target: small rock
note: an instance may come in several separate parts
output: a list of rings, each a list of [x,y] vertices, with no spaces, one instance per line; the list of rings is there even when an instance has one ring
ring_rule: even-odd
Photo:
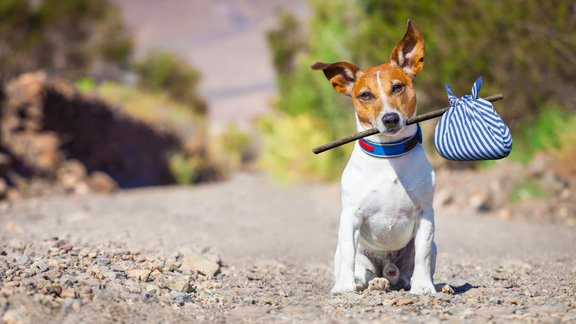
[[[90,251],[88,248],[84,248],[79,251],[78,255],[80,258],[84,258],[87,257]]]
[[[18,259],[18,263],[21,265],[25,265],[29,262],[30,258],[28,256],[24,255],[19,258]]]
[[[250,305],[254,305],[257,304],[258,301],[256,299],[250,298],[246,298],[242,301],[245,303]]]
[[[65,298],[76,298],[77,296],[75,289],[71,288],[66,288],[64,289],[63,289],[60,295],[60,297]]]
[[[49,259],[48,261],[48,265],[50,270],[58,271],[60,269],[60,265],[58,261],[53,259]]]
[[[190,284],[189,280],[182,278],[176,277],[168,281],[168,283],[167,287],[172,290],[187,293],[191,293],[196,291],[195,287]]]
[[[115,271],[106,271],[101,273],[105,276],[104,277],[110,280],[118,279],[122,279],[126,276],[123,273]]]
[[[141,293],[141,289],[140,285],[136,282],[132,281],[126,281],[125,284],[127,291],[131,293],[135,293],[137,294]]]
[[[184,256],[180,269],[184,272],[197,272],[205,275],[208,277],[212,277],[219,272],[220,268],[220,264],[214,260],[210,260],[208,257],[194,253]]]
[[[398,306],[412,305],[415,302],[411,299],[401,299],[397,301],[396,304]]]
[[[43,261],[38,261],[40,262],[35,263],[35,266],[39,269],[37,270],[41,273],[48,271],[49,267],[47,263]]]
[[[191,301],[191,298],[189,294],[181,292],[172,291],[171,293],[170,291],[170,298],[175,301],[182,304],[186,302]]]
[[[48,295],[49,294],[57,296],[60,296],[62,292],[62,287],[58,285],[54,285],[47,288]]]
[[[142,269],[134,269],[130,270],[126,270],[127,277],[130,279],[134,279],[143,282],[147,282],[150,277],[151,272],[150,270]]]
[[[114,192],[118,190],[118,185],[114,179],[107,174],[103,172],[98,171],[94,171],[89,177],[87,182],[90,189],[95,192],[102,193],[110,193]]]
[[[58,181],[66,191],[71,192],[75,192],[82,191],[82,186],[83,182],[86,178],[87,171],[84,165],[80,161],[76,160],[68,160],[63,162],[60,168],[56,172],[56,174]]]
[[[70,244],[65,244],[61,246],[60,245],[60,249],[64,251],[64,252],[68,252],[73,249],[73,246]]]
[[[27,312],[26,309],[22,306],[15,309],[10,309],[5,312],[2,317],[2,322],[6,324],[18,324],[27,322],[30,319],[26,316]]]
[[[93,296],[93,288],[91,287],[85,287],[80,290],[79,294],[81,298],[92,298]]]
[[[153,284],[147,284],[145,288],[146,293],[150,295],[156,295],[160,290],[161,289],[157,286]]]

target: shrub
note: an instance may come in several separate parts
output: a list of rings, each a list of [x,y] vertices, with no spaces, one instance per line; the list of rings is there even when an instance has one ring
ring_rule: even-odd
[[[116,78],[120,75],[110,71],[127,68],[133,48],[132,41],[122,20],[119,9],[116,5],[108,1],[64,0],[40,0],[36,1],[4,0],[0,2],[0,72],[0,79],[6,80],[24,72],[41,69],[73,80],[90,73],[97,78]]]
[[[171,53],[163,52],[150,52],[136,63],[135,68],[138,78],[138,86],[143,89],[155,92],[165,92],[174,100],[182,103],[190,107],[197,113],[205,114],[206,110],[206,105],[199,95],[196,90],[201,78],[199,71],[194,68],[183,58]]]
[[[405,31],[407,19],[412,19],[423,33],[426,45],[426,64],[424,70],[415,80],[419,101],[419,113],[446,106],[447,102],[443,84],[449,81],[456,94],[467,94],[475,77],[483,74],[485,82],[481,95],[487,95],[502,92],[506,99],[496,107],[515,134],[535,122],[536,115],[553,105],[565,111],[576,106],[576,79],[573,72],[576,68],[576,12],[571,0],[562,0],[544,3],[536,0],[526,0],[491,2],[487,1],[420,1],[416,2],[367,0],[352,1],[310,0],[313,13],[305,33],[295,26],[295,17],[280,16],[278,27],[269,33],[268,42],[275,64],[280,95],[274,106],[284,116],[277,121],[271,120],[264,126],[273,131],[263,132],[267,143],[284,143],[309,149],[324,142],[301,136],[299,143],[293,140],[294,134],[278,129],[287,125],[295,126],[305,120],[329,141],[352,133],[354,122],[351,103],[334,92],[321,73],[310,71],[309,66],[317,61],[349,61],[363,67],[389,62],[390,53]],[[275,148],[266,147],[263,153],[266,167],[288,171],[290,159],[283,154],[274,153]],[[344,154],[329,154],[321,159],[335,159],[328,164],[340,172],[346,160]],[[298,156],[300,164],[309,166],[302,169],[310,171],[320,157],[309,153]],[[330,178],[328,173],[322,172],[316,178]],[[276,157],[276,163],[270,163]],[[290,122],[285,119],[296,119]]]

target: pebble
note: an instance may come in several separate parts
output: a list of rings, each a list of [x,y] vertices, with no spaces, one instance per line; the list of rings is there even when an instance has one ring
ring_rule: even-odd
[[[191,253],[183,257],[182,264],[180,268],[183,272],[197,272],[207,276],[208,277],[212,277],[219,271],[220,267],[219,263],[205,256],[195,253]]]
[[[170,279],[167,281],[167,287],[172,290],[180,292],[189,293],[194,292],[195,290],[194,286],[192,286],[188,280],[184,278],[179,277],[175,277]]]
[[[124,283],[124,284],[128,292],[132,293],[137,294],[141,293],[142,290],[139,283],[129,280]]]
[[[65,298],[76,298],[77,296],[75,289],[71,288],[66,288],[62,290],[60,294],[60,297]]]
[[[35,265],[41,273],[48,271],[49,267],[47,263],[43,261],[38,261],[40,262],[35,263]]]
[[[73,242],[59,245],[73,244],[73,249],[54,256],[49,256],[55,240],[44,244],[24,245],[24,250],[0,244],[0,305],[4,319],[33,312],[12,312],[15,306],[14,298],[32,298],[34,307],[47,307],[42,313],[59,315],[59,311],[68,314],[67,322],[103,305],[118,304],[119,320],[136,320],[122,312],[125,307],[148,310],[149,305],[158,305],[174,312],[182,310],[211,322],[239,319],[254,319],[251,314],[258,314],[260,321],[280,321],[284,317],[296,322],[308,321],[316,315],[333,322],[379,322],[385,313],[387,321],[427,322],[456,321],[533,322],[537,321],[570,322],[576,321],[576,291],[574,284],[576,261],[566,258],[545,265],[531,260],[529,265],[515,261],[506,261],[499,264],[480,259],[463,261],[446,254],[438,265],[436,277],[438,282],[449,282],[455,291],[454,295],[438,293],[430,296],[416,296],[404,291],[375,291],[336,297],[328,297],[331,282],[329,266],[306,269],[290,265],[279,267],[235,265],[218,269],[218,276],[211,277],[193,269],[187,257],[191,254],[165,256],[137,253],[113,246],[88,246]],[[92,259],[88,254],[97,250],[99,254]],[[19,264],[23,254],[30,260]],[[237,310],[236,317],[228,317]],[[145,261],[138,261],[140,256],[145,257]],[[130,254],[132,258],[121,257]],[[219,263],[207,257],[210,262]]]
[[[18,257],[18,262],[20,265],[24,265],[29,264],[27,263],[31,260],[30,259],[28,256],[24,255],[19,258]]]
[[[173,291],[171,292],[170,293],[170,298],[178,303],[183,303],[191,301],[191,298],[189,294],[181,292]]]
[[[132,269],[126,271],[126,274],[129,279],[134,279],[143,282],[147,282],[150,277],[151,272],[150,270],[142,269]]]
[[[410,305],[414,303],[415,302],[411,299],[402,299],[398,300],[395,304],[398,306],[401,306]]]

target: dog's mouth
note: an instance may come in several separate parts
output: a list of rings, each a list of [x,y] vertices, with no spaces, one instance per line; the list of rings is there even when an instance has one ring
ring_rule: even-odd
[[[381,134],[390,136],[394,136],[399,134],[400,133],[405,129],[406,123],[404,118],[403,117],[399,117],[398,121],[394,123],[389,123],[387,124],[380,119],[373,122],[373,127],[377,128]]]
[[[394,127],[385,127],[380,133],[384,134],[385,135],[396,135],[400,133],[403,129],[403,126],[396,126]]]

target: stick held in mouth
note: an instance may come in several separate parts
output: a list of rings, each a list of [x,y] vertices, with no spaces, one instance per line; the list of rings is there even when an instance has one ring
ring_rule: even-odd
[[[325,144],[314,148],[312,151],[314,154],[318,154],[345,144],[359,139],[365,137],[379,133],[379,131],[375,128],[373,128],[333,141]],[[437,110],[422,115],[416,116],[407,120],[408,125],[431,119],[439,117],[443,115],[450,107]],[[500,100],[504,98],[502,94],[498,94],[489,96],[482,99],[492,102]]]

